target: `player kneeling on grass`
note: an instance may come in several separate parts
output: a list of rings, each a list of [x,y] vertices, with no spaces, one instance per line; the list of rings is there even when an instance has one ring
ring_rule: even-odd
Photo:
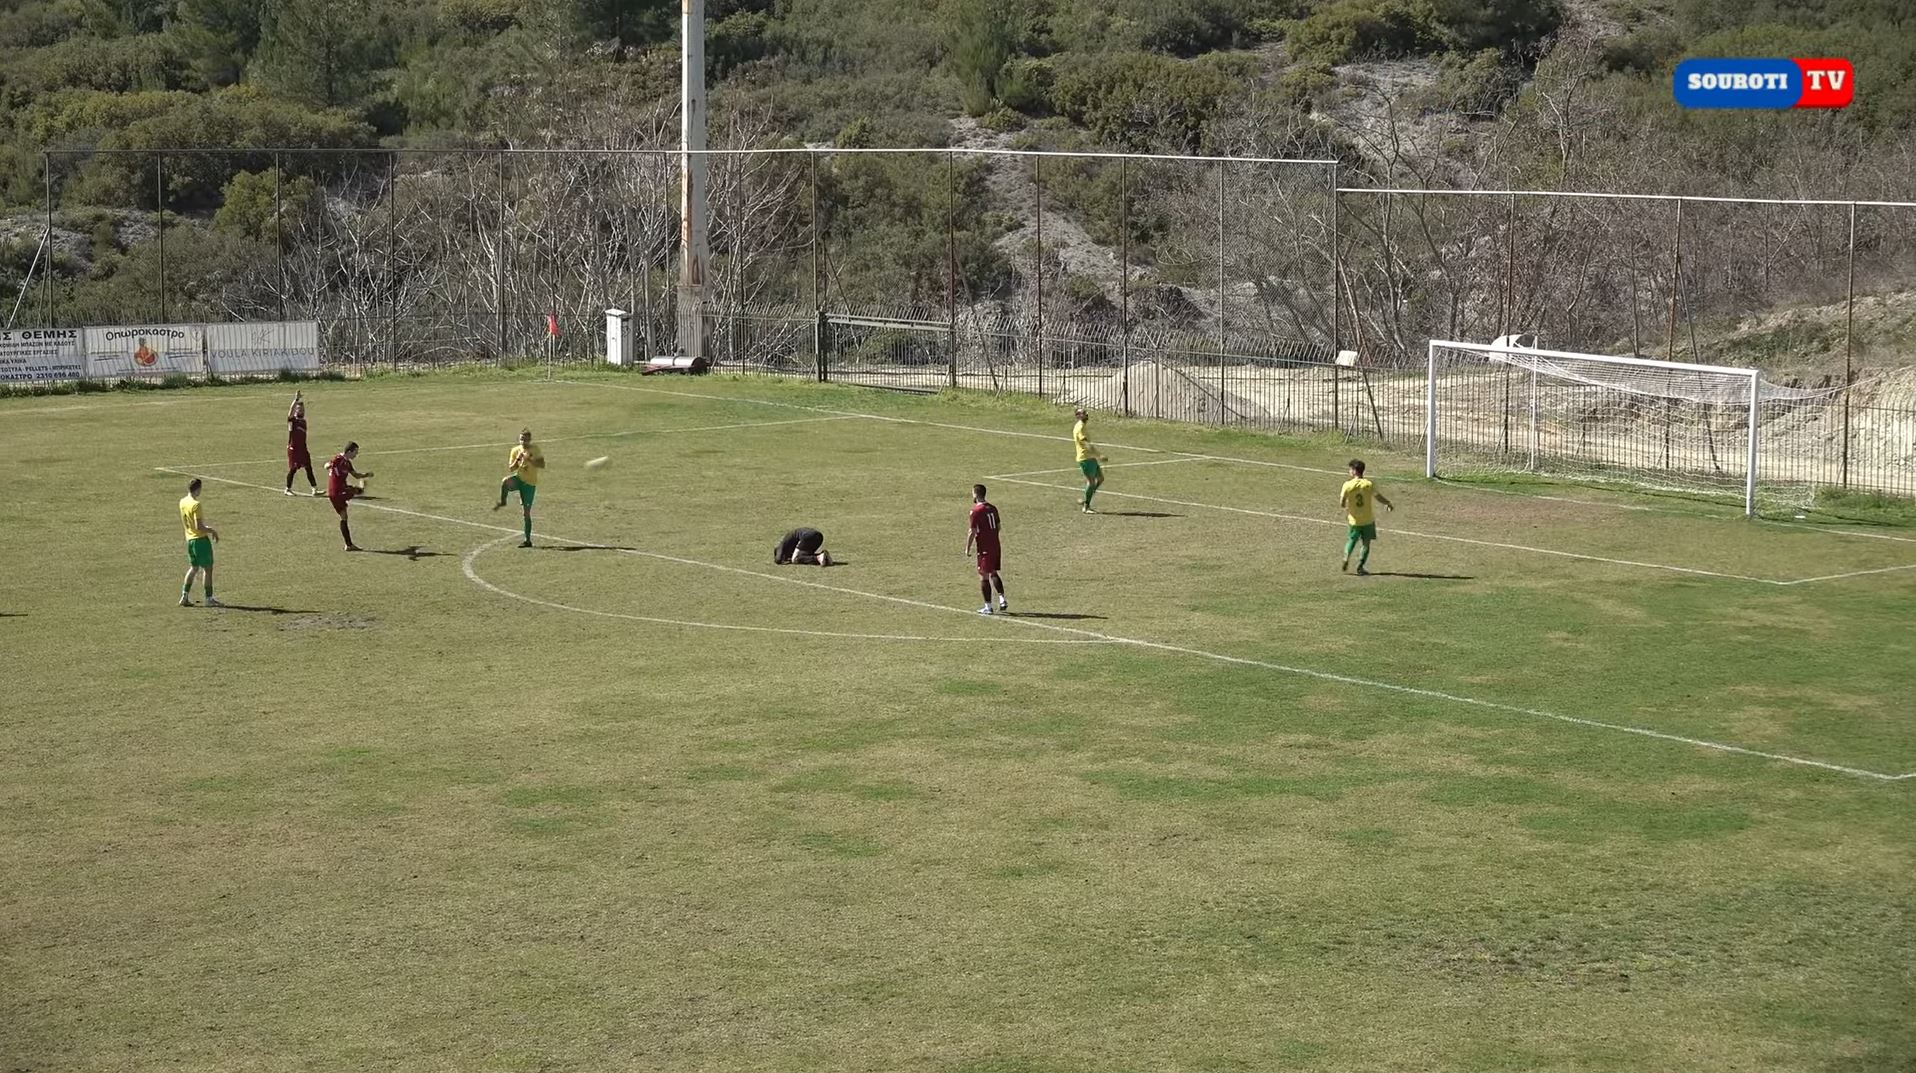
[[[973,504],[969,513],[966,555],[971,555],[975,544],[977,567],[984,604],[977,613],[986,615],[993,614],[992,593],[995,584],[998,600],[997,609],[1002,612],[1009,610],[1002,579],[999,572],[1001,564],[1000,521],[998,509],[986,499],[986,486],[977,484],[973,486]]]
[[[348,442],[340,453],[330,460],[327,467],[328,478],[327,497],[339,517],[339,529],[344,542],[344,550],[351,552],[362,550],[354,544],[350,529],[348,515],[349,500],[362,494],[362,489],[352,486],[347,482],[349,477],[364,481],[372,476],[371,472],[361,473],[354,468],[352,462],[359,450],[357,442]]]
[[[219,539],[218,531],[205,523],[199,496],[202,489],[202,481],[196,477],[189,481],[186,495],[179,501],[179,510],[184,529],[189,568],[185,576],[178,606],[191,607],[190,594],[195,578],[203,572],[205,605],[209,607],[223,607],[214,597],[213,580],[213,543]]]
[[[824,546],[824,535],[818,530],[807,528],[797,528],[787,533],[775,547],[773,561],[775,565],[808,564],[815,563],[820,566],[831,566],[831,559]]]
[[[532,547],[532,510],[540,471],[545,467],[545,461],[539,449],[533,445],[531,431],[527,429],[521,432],[518,443],[510,450],[508,463],[510,472],[500,483],[499,497],[493,510],[504,508],[508,494],[516,489],[522,505],[524,538],[520,547]]]
[[[1386,497],[1376,491],[1374,483],[1364,477],[1365,464],[1362,460],[1354,459],[1349,462],[1350,479],[1341,487],[1340,506],[1347,512],[1348,534],[1341,570],[1349,571],[1351,553],[1361,540],[1363,550],[1357,565],[1356,573],[1361,576],[1368,574],[1366,567],[1372,543],[1377,538],[1373,502],[1381,503],[1388,509],[1394,511],[1394,507]]]

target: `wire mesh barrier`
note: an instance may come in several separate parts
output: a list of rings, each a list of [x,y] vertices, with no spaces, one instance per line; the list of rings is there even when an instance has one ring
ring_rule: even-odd
[[[1916,321],[1916,205],[1525,191],[1435,191],[1339,187],[1336,162],[993,150],[752,149],[706,153],[708,254],[690,270],[680,263],[682,156],[649,134],[630,147],[587,150],[270,150],[62,151],[46,153],[46,256],[10,303],[13,327],[314,321],[325,366],[424,368],[456,363],[601,362],[608,309],[623,310],[639,357],[697,349],[718,369],[917,390],[953,387],[1030,394],[1119,413],[1254,428],[1333,431],[1410,447],[1423,438],[1427,341],[1526,335],[1553,349],[1769,370],[1778,387],[1833,392],[1830,404],[1772,399],[1779,446],[1764,471],[1807,487],[1830,484],[1916,495],[1916,407],[1906,325]],[[1475,395],[1503,458],[1520,422],[1500,370]],[[1729,437],[1733,417],[1713,410],[1671,424]]]

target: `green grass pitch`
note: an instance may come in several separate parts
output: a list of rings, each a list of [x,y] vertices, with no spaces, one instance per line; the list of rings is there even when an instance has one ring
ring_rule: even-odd
[[[1091,432],[1113,461],[1096,517],[1078,513],[1067,412],[1030,402],[916,397],[774,381],[583,376],[576,383],[450,376],[309,385],[314,455],[357,439],[377,497],[352,508],[362,555],[344,554],[325,501],[281,496],[285,401],[278,385],[0,400],[8,537],[0,622],[10,668],[0,729],[0,1070],[1285,1070],[1908,1070],[1916,1040],[1916,526],[1831,519],[1750,523],[1726,508],[1607,492],[1426,483],[1414,458],[1367,454],[1387,496],[1371,578],[1341,576],[1337,489],[1352,446],[1096,417]],[[205,476],[223,610],[174,607],[185,562],[174,506],[189,472]],[[1002,510],[1011,617],[982,618],[962,522],[976,480]],[[528,424],[546,448],[534,550],[516,548],[517,510],[490,510],[510,440]],[[771,544],[797,524],[820,527],[843,566],[774,568]]]

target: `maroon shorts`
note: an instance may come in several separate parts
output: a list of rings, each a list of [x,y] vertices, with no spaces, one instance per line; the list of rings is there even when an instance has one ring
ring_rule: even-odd
[[[977,568],[981,577],[1000,572],[1001,551],[996,548],[988,551],[980,550],[977,555]]]
[[[288,469],[295,469],[311,466],[311,458],[308,449],[290,446],[287,449]]]
[[[347,511],[347,505],[349,500],[358,494],[358,489],[349,487],[341,494],[333,494],[330,490],[327,497],[337,513],[344,515]]]

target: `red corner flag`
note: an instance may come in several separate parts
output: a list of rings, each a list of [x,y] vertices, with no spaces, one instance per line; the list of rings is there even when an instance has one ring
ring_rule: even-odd
[[[547,333],[549,337],[556,338],[559,334],[559,323],[556,314],[549,313],[545,315]]]

